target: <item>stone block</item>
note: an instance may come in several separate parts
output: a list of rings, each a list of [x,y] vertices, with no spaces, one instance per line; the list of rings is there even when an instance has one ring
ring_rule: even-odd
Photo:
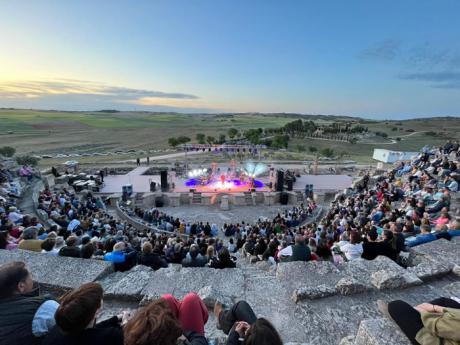
[[[154,272],[152,268],[143,265],[139,265],[126,272],[117,272],[106,277],[100,281],[100,282],[104,289],[104,295],[109,298],[111,297],[124,300],[134,300],[138,301],[142,299],[141,293],[145,286],[152,280]]]
[[[357,345],[410,345],[411,343],[398,327],[391,321],[385,318],[378,319],[374,319],[361,321],[354,344]]]
[[[380,270],[371,274],[371,282],[374,286],[380,290],[387,289],[394,289],[416,285],[422,284],[422,282],[419,278],[412,274],[389,270]]]
[[[458,243],[450,241],[444,239],[441,239],[414,247],[414,252],[418,255],[424,255],[430,259],[434,262],[441,263],[446,265],[452,270],[455,265],[460,265],[460,247]]]
[[[113,272],[113,267],[112,263],[99,260],[62,257],[51,256],[45,254],[22,250],[9,251],[5,250],[0,250],[0,265],[13,261],[20,261],[25,262],[32,275],[34,281],[38,282],[42,287],[57,290],[66,290],[76,288],[85,283],[96,281]]]
[[[349,295],[359,293],[370,290],[372,288],[368,285],[370,284],[365,284],[352,277],[345,277],[341,279],[340,279],[335,286],[335,288],[337,292],[343,295]]]
[[[293,291],[292,298],[296,303],[303,300],[308,299],[312,300],[326,297],[335,295],[338,292],[334,286],[326,284],[321,284],[319,285],[302,287],[298,288]]]
[[[230,209],[228,196],[227,195],[223,195],[225,196],[222,196],[220,205],[220,209],[226,211]]]
[[[275,265],[273,265],[269,262],[265,260],[263,261],[256,262],[255,266],[259,269],[262,270],[266,271],[270,271],[270,269]]]
[[[217,301],[227,307],[231,307],[233,305],[233,301],[231,297],[221,294],[217,289],[212,286],[205,286],[199,290],[197,294],[202,299],[204,303],[208,308],[212,309]]]
[[[447,285],[443,287],[443,290],[447,293],[443,296],[450,298],[448,297],[453,297],[460,298],[460,282],[454,282],[452,283]]]
[[[407,268],[407,271],[414,274],[419,278],[424,281],[432,279],[441,276],[449,274],[451,270],[450,266],[442,262],[437,262],[432,260],[431,258],[424,255],[417,255],[413,261],[414,266]]]

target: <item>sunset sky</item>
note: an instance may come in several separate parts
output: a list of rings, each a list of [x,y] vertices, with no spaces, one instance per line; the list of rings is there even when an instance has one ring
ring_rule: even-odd
[[[86,1],[42,1],[38,0],[10,1],[0,1],[0,107],[70,110],[92,110],[105,109],[204,112],[296,112],[312,114],[334,114],[353,115],[371,118],[401,118],[445,115],[460,116],[460,1],[452,0],[367,1],[243,0]]]

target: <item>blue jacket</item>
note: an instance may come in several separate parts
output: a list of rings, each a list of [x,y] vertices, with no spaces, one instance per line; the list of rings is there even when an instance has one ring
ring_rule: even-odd
[[[438,239],[435,234],[431,233],[429,234],[425,234],[419,235],[414,238],[406,239],[406,244],[408,247],[412,247],[426,243],[428,243],[434,241]]]

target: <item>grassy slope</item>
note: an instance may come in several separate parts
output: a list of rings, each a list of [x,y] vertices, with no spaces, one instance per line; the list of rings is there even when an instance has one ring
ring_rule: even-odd
[[[25,110],[0,110],[0,146],[7,145],[15,146],[20,153],[79,152],[99,150],[103,151],[126,148],[144,149],[167,148],[167,137],[185,135],[193,139],[196,133],[200,132],[217,137],[221,134],[226,134],[227,130],[232,127],[239,129],[255,128],[278,127],[299,117],[298,115],[279,115],[249,114],[223,115],[197,115],[166,113],[126,112],[114,113],[90,112],[68,112]],[[368,162],[375,147],[397,150],[417,150],[425,144],[440,144],[448,138],[460,139],[460,118],[436,118],[432,119],[397,121],[362,121],[364,126],[368,126],[370,131],[386,132],[390,138],[401,138],[400,142],[390,145],[380,145],[391,140],[380,138],[372,138],[369,143],[351,144],[307,139],[293,138],[288,149],[295,152],[299,144],[307,148],[307,152],[293,154],[299,158],[309,158],[308,147],[313,146],[320,148],[331,147],[337,152],[346,151],[352,158]],[[426,135],[424,131],[432,131],[442,134],[435,137]],[[320,116],[316,122],[327,122],[328,117]],[[419,133],[408,136],[407,129],[412,129]],[[329,118],[334,122],[341,118]],[[357,120],[349,118],[345,121]]]

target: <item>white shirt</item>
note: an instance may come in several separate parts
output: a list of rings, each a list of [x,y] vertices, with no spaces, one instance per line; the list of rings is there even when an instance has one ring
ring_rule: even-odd
[[[349,261],[354,260],[360,258],[362,253],[363,253],[363,248],[361,243],[356,244],[352,244],[351,243],[347,244],[343,245],[345,246],[341,246],[341,250]]]

